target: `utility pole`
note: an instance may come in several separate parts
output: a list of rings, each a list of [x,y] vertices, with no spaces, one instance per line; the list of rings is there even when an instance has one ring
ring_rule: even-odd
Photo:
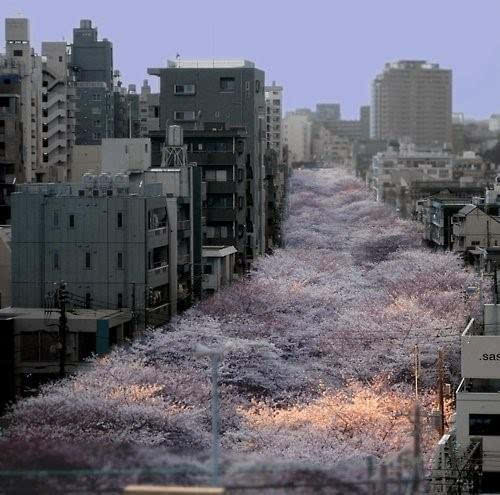
[[[58,293],[58,299],[60,311],[59,324],[59,349],[60,351],[59,374],[61,378],[64,378],[66,371],[65,369],[66,365],[67,335],[67,327],[66,304],[67,294],[66,289],[66,285],[64,282],[60,282]]]
[[[134,281],[132,284],[132,337],[136,336],[135,335],[136,327],[136,295],[135,293],[136,285]]]
[[[443,351],[439,349],[438,360],[438,392],[439,410],[440,418],[439,429],[440,437],[444,436],[445,426],[444,403],[444,381],[443,358]]]
[[[421,481],[421,458],[420,445],[421,441],[420,406],[417,400],[415,404],[414,415],[414,431],[413,435],[414,443],[413,447],[414,455],[414,473],[412,481],[411,490],[410,494],[418,494],[419,492]]]

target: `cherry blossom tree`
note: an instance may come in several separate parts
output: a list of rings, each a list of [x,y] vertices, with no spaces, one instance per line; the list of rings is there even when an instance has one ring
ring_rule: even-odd
[[[5,426],[0,442],[0,468],[44,466],[44,459],[70,467],[129,469],[128,475],[87,479],[115,488],[146,474],[130,474],[131,465],[149,470],[149,479],[156,479],[151,470],[162,469],[161,480],[205,481],[210,443],[210,376],[208,359],[196,355],[198,345],[224,350],[219,372],[221,391],[221,426],[225,480],[252,480],[256,475],[249,466],[282,466],[266,474],[270,480],[287,482],[319,475],[356,479],[367,454],[383,460],[406,450],[412,429],[409,417],[413,403],[413,354],[418,347],[422,366],[420,382],[425,418],[435,406],[436,361],[439,348],[445,350],[447,378],[453,383],[459,378],[459,336],[469,315],[478,311],[478,297],[465,297],[464,289],[479,282],[474,274],[465,270],[460,259],[452,253],[431,252],[421,245],[420,227],[416,223],[400,220],[390,208],[374,201],[362,183],[342,170],[295,172],[291,186],[290,213],[285,226],[286,247],[256,261],[251,274],[204,301],[164,327],[149,331],[132,343],[93,360],[90,367],[66,379],[43,387],[37,396],[20,400],[2,420]],[[428,420],[424,418],[423,447],[428,460],[437,436]],[[25,460],[20,462],[27,444],[34,446]]]

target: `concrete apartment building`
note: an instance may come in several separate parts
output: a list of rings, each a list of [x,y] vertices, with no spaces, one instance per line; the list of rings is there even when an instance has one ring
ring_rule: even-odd
[[[167,125],[180,125],[185,131],[202,130],[238,130],[246,132],[245,147],[245,168],[251,169],[251,179],[248,174],[247,185],[254,204],[246,206],[254,232],[246,232],[247,244],[253,254],[263,254],[265,247],[265,208],[263,158],[265,147],[266,114],[264,76],[264,72],[256,68],[253,63],[245,60],[178,60],[168,61],[167,68],[148,69],[148,73],[160,77],[160,129],[165,130]]]
[[[276,151],[279,162],[282,162],[283,156],[282,114],[283,102],[283,87],[276,85],[275,81],[273,81],[272,86],[265,86],[266,112],[266,149]]]
[[[382,73],[377,76],[372,85],[371,123],[370,127],[371,139],[406,139],[417,145],[425,145],[436,144],[440,146],[452,143],[452,70],[443,69],[437,64],[419,60],[402,60],[394,63],[387,63]]]
[[[113,66],[113,47],[111,42],[105,38],[98,41],[98,29],[92,26],[92,20],[81,20],[79,28],[73,29],[73,43],[71,47],[71,64],[76,73],[76,90],[78,102],[76,112],[76,145],[83,145],[100,144],[101,138],[114,137]]]
[[[5,18],[5,54],[0,56],[0,125],[0,181],[3,199],[10,191],[10,186],[15,179],[19,182],[30,181],[34,180],[36,171],[39,164],[42,142],[40,121],[42,93],[42,60],[40,56],[35,54],[31,46],[30,37],[29,20],[24,18]]]
[[[432,484],[436,493],[450,493],[450,479],[455,479],[458,471],[466,482],[466,493],[497,493],[500,485],[500,467],[497,460],[500,455],[500,382],[498,372],[500,341],[500,306],[496,304],[484,304],[484,312],[478,320],[471,319],[461,336],[461,371],[462,379],[456,391],[456,411],[454,424],[442,437],[437,446],[432,467]]]
[[[312,122],[308,115],[301,114],[293,113],[288,113],[283,120],[283,128],[284,144],[288,149],[288,158],[291,166],[298,166],[302,163],[309,163],[312,159]]]
[[[160,131],[160,93],[152,93],[151,88],[149,85],[148,80],[144,80],[139,97],[139,110],[140,128],[139,133],[140,137],[149,137],[149,133],[152,131]]]
[[[137,138],[140,136],[139,99],[139,94],[137,94],[135,84],[129,84],[127,88],[122,87],[119,81],[120,85],[113,88],[113,107],[114,111],[113,134],[113,138]]]
[[[76,99],[75,76],[69,62],[69,54],[66,42],[42,42],[43,67],[42,96],[42,163],[36,173],[36,182],[63,182],[71,180],[71,165],[73,149],[75,142],[75,119]]]
[[[74,294],[86,307],[111,309],[134,308],[141,314],[157,321],[165,320],[176,313],[178,284],[177,199],[176,191],[167,191],[163,182],[155,177],[149,178],[141,184],[134,184],[125,174],[94,176],[88,173],[80,184],[26,184],[19,187],[19,191],[12,195],[12,306],[17,307],[44,307],[47,295],[53,290],[54,284],[64,280],[67,284],[68,292]],[[176,181],[168,181],[175,188]]]

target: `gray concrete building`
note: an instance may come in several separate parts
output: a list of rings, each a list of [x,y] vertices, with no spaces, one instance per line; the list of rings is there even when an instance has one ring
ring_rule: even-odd
[[[36,173],[36,182],[63,182],[71,180],[71,166],[73,149],[75,142],[75,121],[76,93],[74,72],[69,63],[69,54],[66,42],[42,42],[43,65],[42,118],[42,162]]]
[[[275,81],[273,81],[273,85],[265,87],[266,107],[266,150],[273,150],[277,153],[279,162],[282,162],[283,156],[283,142],[282,123],[283,101],[283,87],[276,85]]]
[[[110,137],[114,135],[113,126],[114,122],[113,99],[113,45],[108,39],[98,40],[98,29],[92,26],[92,20],[80,20],[80,27],[73,30],[73,39],[71,61],[72,66],[76,73],[78,103],[76,113],[76,144],[83,145],[100,144],[100,140],[105,137]]]
[[[339,121],[341,118],[341,107],[339,103],[321,103],[316,105],[316,109],[315,116],[318,120],[323,121]]]
[[[452,143],[452,70],[443,69],[437,64],[419,60],[404,60],[393,63],[387,63],[382,73],[377,76],[372,85],[372,98],[370,131],[372,139],[401,139],[408,140],[417,145],[427,145],[436,144],[440,146]]]
[[[66,281],[68,291],[80,299],[86,307],[116,309],[129,307],[153,323],[164,321],[176,312],[178,287],[177,204],[181,186],[172,179],[169,184],[178,191],[167,191],[162,181],[152,177],[135,184],[125,175],[120,174],[113,177],[108,174],[97,176],[87,174],[81,184],[27,184],[19,186],[19,191],[12,195],[12,305],[18,307],[43,307],[55,284],[62,280]]]
[[[247,133],[245,157],[246,167],[252,170],[252,178],[248,185],[253,202],[250,212],[254,232],[246,234],[253,254],[262,254],[265,247],[265,221],[263,171],[263,155],[265,147],[265,117],[266,113],[265,100],[264,72],[256,68],[252,62],[241,60],[178,60],[168,61],[167,68],[148,69],[148,74],[160,76],[160,129],[164,130],[167,125],[180,125],[186,130],[241,130]]]
[[[149,85],[148,80],[144,80],[139,97],[139,114],[140,126],[139,133],[140,137],[148,137],[151,131],[158,131],[160,128],[160,121],[159,117],[160,113],[160,93],[151,93],[151,88]]]

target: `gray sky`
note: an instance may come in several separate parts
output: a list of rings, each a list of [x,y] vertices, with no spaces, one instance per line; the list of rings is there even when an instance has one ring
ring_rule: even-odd
[[[486,117],[500,110],[500,0],[494,0],[341,0],[244,0],[192,0],[188,1],[148,0],[133,3],[111,0],[15,0],[1,0],[0,17],[21,15],[31,18],[32,39],[38,52],[42,40],[72,40],[72,27],[78,26],[80,18],[91,18],[99,29],[99,38],[106,37],[113,42],[115,68],[121,70],[123,82],[141,84],[148,67],[165,66],[167,58],[175,58],[177,51],[184,58],[247,58],[266,71],[267,82],[275,80],[285,87],[285,108],[290,109],[298,107],[312,107],[318,102],[341,102],[343,118],[357,118],[359,106],[370,102],[370,83],[386,62],[401,59],[425,59],[453,70],[454,89],[453,110],[474,117]],[[4,40],[4,26],[2,21],[0,35]],[[157,86],[156,78],[149,78],[152,85]]]

